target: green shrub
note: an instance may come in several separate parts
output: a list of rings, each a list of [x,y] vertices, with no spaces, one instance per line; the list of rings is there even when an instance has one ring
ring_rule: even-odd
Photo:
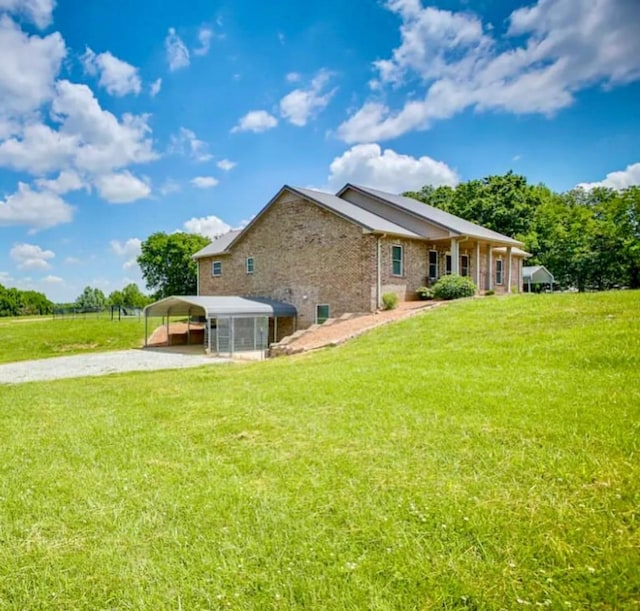
[[[488,289],[490,290],[485,291],[484,295],[487,296],[491,296],[495,294],[495,291],[492,289]]]
[[[430,300],[434,297],[432,288],[424,286],[420,286],[416,291],[417,294],[420,300]]]
[[[433,288],[433,294],[435,298],[446,300],[456,299],[475,295],[476,289],[476,285],[468,278],[454,274],[441,277],[435,284]]]
[[[392,292],[382,294],[382,302],[384,310],[391,310],[396,308],[398,304],[398,295]]]

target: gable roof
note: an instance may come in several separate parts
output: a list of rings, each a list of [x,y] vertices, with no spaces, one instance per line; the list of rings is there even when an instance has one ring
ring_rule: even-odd
[[[380,202],[384,203],[415,217],[440,226],[460,236],[468,236],[515,246],[521,246],[522,242],[463,219],[457,216],[409,197],[399,195],[348,183],[336,194],[340,198],[350,189],[374,198]]]
[[[231,230],[226,233],[221,235],[216,238],[209,244],[193,255],[194,259],[224,254],[235,239],[235,238],[239,236],[242,230]]]

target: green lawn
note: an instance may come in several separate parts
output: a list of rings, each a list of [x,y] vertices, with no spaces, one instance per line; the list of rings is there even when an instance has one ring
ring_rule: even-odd
[[[112,321],[107,314],[99,317],[95,315],[55,318],[50,316],[35,318],[0,318],[0,363],[92,352],[140,347],[144,342],[144,318],[127,318]],[[153,319],[154,325],[149,322],[149,333],[158,323],[158,319]]]
[[[0,387],[0,609],[353,609],[637,609],[640,605],[640,292],[521,296],[458,302],[371,333],[338,348],[309,355],[259,363]]]

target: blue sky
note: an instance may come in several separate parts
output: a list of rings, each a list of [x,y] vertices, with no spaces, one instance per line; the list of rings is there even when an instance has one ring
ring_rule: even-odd
[[[145,287],[135,260],[141,241],[155,231],[192,231],[213,235],[244,224],[285,184],[336,190],[348,181],[396,192],[514,171],[557,190],[602,184],[617,188],[640,183],[640,4],[635,0],[444,1],[427,4],[418,0],[366,0],[313,2],[233,0],[106,2],[99,0],[0,0],[0,284],[43,291],[54,301],[74,300],[88,284],[108,293],[133,281]]]

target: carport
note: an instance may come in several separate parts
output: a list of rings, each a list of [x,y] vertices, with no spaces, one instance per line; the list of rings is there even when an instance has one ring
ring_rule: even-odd
[[[145,347],[148,339],[148,322],[150,317],[161,317],[166,320],[168,342],[171,343],[170,324],[170,317],[186,317],[186,336],[184,344],[201,343],[208,353],[229,356],[239,353],[260,353],[264,355],[270,344],[295,331],[297,314],[296,308],[290,304],[266,298],[230,296],[172,296],[147,305],[144,310],[145,322]],[[194,318],[204,323],[204,330],[201,324],[192,326]]]
[[[544,266],[539,265],[537,266],[527,266],[523,267],[523,289],[527,292],[532,292],[532,285],[541,285],[545,284],[548,285],[550,291],[553,291],[554,278],[550,271]]]

